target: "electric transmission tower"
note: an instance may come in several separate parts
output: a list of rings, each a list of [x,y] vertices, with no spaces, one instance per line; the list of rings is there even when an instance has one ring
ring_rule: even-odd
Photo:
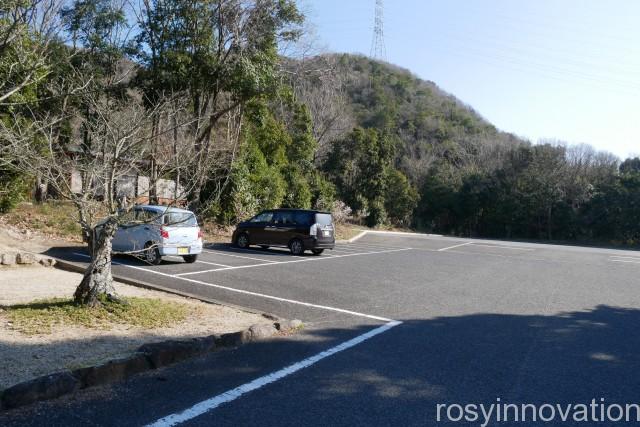
[[[377,59],[386,60],[386,50],[384,38],[383,19],[383,0],[376,0],[375,7],[375,13],[374,30],[370,54],[371,57]]]

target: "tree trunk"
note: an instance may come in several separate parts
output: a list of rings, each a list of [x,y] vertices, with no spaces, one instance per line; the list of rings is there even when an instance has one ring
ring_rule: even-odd
[[[100,305],[99,295],[111,295],[115,294],[111,272],[112,243],[112,239],[117,229],[118,224],[115,218],[108,218],[106,222],[101,227],[100,231],[94,231],[94,237],[92,259],[90,264],[85,271],[81,282],[74,293],[74,301],[79,304],[87,305],[93,307]]]
[[[173,119],[173,154],[176,161],[176,171],[174,191],[174,202],[173,200],[174,205],[179,206],[178,201],[179,196],[180,196],[179,192],[180,178],[180,171],[178,153],[178,125],[177,118],[174,114]]]
[[[159,200],[157,192],[157,185],[158,175],[156,159],[156,149],[158,145],[158,136],[160,123],[158,117],[154,117],[152,124],[152,137],[153,141],[150,163],[150,174],[149,179],[148,198],[149,204],[155,205],[159,204]]]
[[[35,197],[36,202],[41,203],[45,202],[47,198],[48,192],[48,188],[47,184],[43,179],[41,174],[37,174],[36,178]]]

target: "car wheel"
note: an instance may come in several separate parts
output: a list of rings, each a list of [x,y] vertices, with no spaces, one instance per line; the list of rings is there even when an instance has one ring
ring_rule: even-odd
[[[271,247],[267,245],[260,245],[261,248],[265,250],[269,249]]]
[[[183,256],[184,261],[187,263],[195,263],[198,257],[197,253],[193,255],[187,255]]]
[[[241,248],[248,248],[249,246],[249,236],[245,233],[241,233],[236,239],[236,245]]]
[[[324,249],[312,249],[312,253],[315,255],[319,255],[323,253],[324,251]]]
[[[299,239],[295,239],[290,242],[289,247],[290,250],[292,254],[298,256],[303,254],[304,252],[304,246],[303,242]]]
[[[145,246],[144,256],[144,260],[148,263],[152,265],[159,265],[161,262],[161,256],[158,248],[154,242],[148,242]]]

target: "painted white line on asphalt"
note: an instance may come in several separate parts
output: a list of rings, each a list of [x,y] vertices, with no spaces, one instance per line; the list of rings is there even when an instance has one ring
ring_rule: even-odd
[[[176,277],[180,277],[199,274],[236,269],[240,269],[254,267],[282,264],[295,262],[299,262],[310,261],[310,259],[302,259],[304,260],[299,260],[283,262],[272,262],[256,264],[229,267],[227,268],[221,268],[204,270],[175,274]]]
[[[335,354],[353,347],[402,323],[399,321],[391,321],[383,325],[329,349],[279,370],[267,375],[260,377],[242,385],[211,398],[198,403],[191,407],[179,413],[172,414],[158,420],[148,426],[155,427],[169,427],[177,425],[193,419],[210,411],[224,404],[232,401],[246,394],[282,379],[303,369],[311,366],[322,360]]]
[[[532,248],[528,248],[512,246],[500,245],[493,245],[487,244],[473,243],[472,241],[471,245],[474,246],[484,247],[493,248],[507,249],[512,250],[531,251],[535,250]]]
[[[627,259],[631,260],[640,261],[640,257],[628,256],[620,256],[614,255],[609,257],[612,258]]]
[[[218,251],[206,250],[203,249],[203,252],[225,256],[238,258],[249,259],[258,261],[269,262],[276,262],[278,261],[273,261],[260,258],[251,257],[239,255],[231,254],[222,251]]]
[[[383,246],[354,246],[348,245],[350,246],[336,246],[335,249],[338,250],[361,251],[384,250],[386,250],[405,249],[406,247]]]
[[[237,293],[294,304],[331,311],[387,322],[392,321],[392,319],[379,316],[370,315],[353,311],[327,306],[320,305],[263,294],[255,292],[218,285],[202,281],[174,275],[153,270],[112,261],[113,264],[122,266],[146,272],[201,285],[215,288]],[[90,258],[89,255],[81,253],[72,253],[81,257]]]
[[[398,235],[413,237],[427,238],[434,237],[444,237],[440,234],[425,234],[421,233],[401,232],[390,231],[374,230],[364,230],[354,237],[347,240],[348,243],[352,243],[361,238],[367,234]]]
[[[196,263],[206,264],[210,265],[214,265],[222,267],[229,267],[231,266],[223,264],[210,262],[200,260],[196,260]],[[170,255],[165,255],[164,258],[178,259],[182,260],[184,259],[180,256]]]
[[[258,253],[264,252],[272,256],[286,256],[290,253],[288,247],[271,245],[267,248],[262,250],[255,248],[241,248],[233,246],[227,246],[220,250],[225,253],[231,253],[248,254],[252,255]],[[217,249],[215,247],[209,248],[211,252]],[[275,249],[283,249],[281,250],[273,250]]]
[[[374,249],[374,248],[353,248],[335,247],[334,249],[325,251],[325,253],[339,253],[337,252],[346,253],[350,253],[366,251],[370,251],[370,250]],[[381,248],[375,248],[375,249],[379,249]]]
[[[231,267],[231,266],[223,264],[206,261],[204,261],[198,260],[197,263],[200,263],[209,265],[213,265],[223,267]]]
[[[443,248],[436,250],[439,251],[447,251],[447,250],[456,248],[472,244],[474,242],[468,242],[460,244],[459,244]]]
[[[277,265],[295,263],[316,261],[346,257],[365,255],[388,253],[410,250],[412,248],[401,248],[403,249],[398,249],[382,251],[369,252],[349,253],[336,255],[320,256],[312,258],[307,258],[284,261],[273,261],[273,262],[230,267],[198,271],[175,274],[174,277],[181,277],[212,272],[234,270],[258,267]]]
[[[153,270],[149,270],[149,269],[137,266],[134,266],[120,262],[112,260],[111,263],[115,265],[125,266],[131,268],[149,272],[155,272]],[[87,254],[75,252],[72,253],[72,254],[86,258],[90,258],[92,257]]]
[[[609,260],[612,262],[629,263],[640,264],[640,260],[635,261],[631,260],[622,260],[613,259]]]
[[[345,244],[345,246],[355,248],[365,248],[384,249],[396,249],[401,247],[385,245],[368,243],[362,243],[358,242],[360,243],[353,243]]]

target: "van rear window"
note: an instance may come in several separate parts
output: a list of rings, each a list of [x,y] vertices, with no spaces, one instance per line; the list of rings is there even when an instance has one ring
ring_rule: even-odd
[[[331,214],[316,213],[316,223],[323,225],[331,225],[332,223],[332,218]]]

